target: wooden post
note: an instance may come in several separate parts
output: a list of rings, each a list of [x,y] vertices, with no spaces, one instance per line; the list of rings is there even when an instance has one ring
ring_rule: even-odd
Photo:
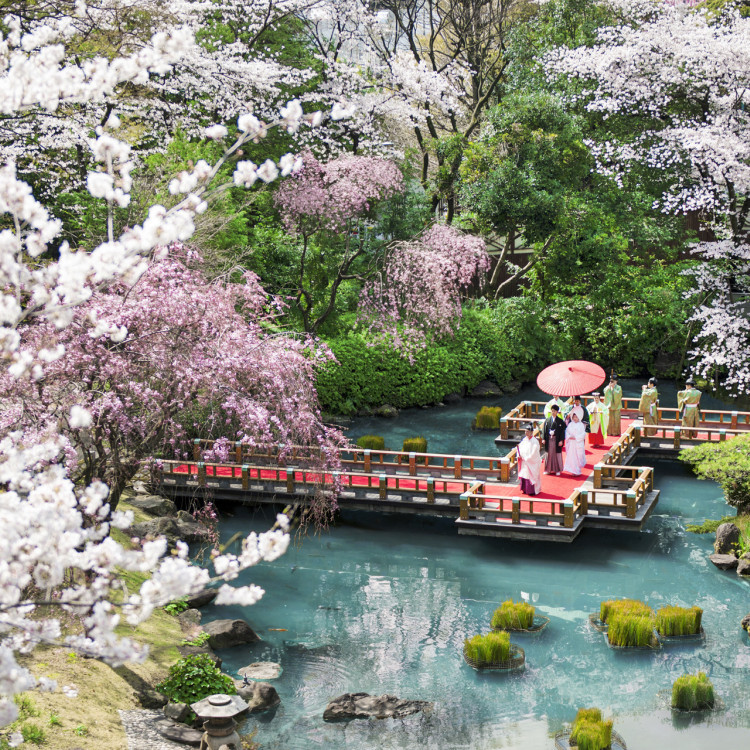
[[[454,456],[454,478],[458,479],[462,479],[462,461],[461,456]]]
[[[724,429],[720,429],[719,432],[719,441],[723,443],[726,439],[726,430]]]
[[[631,490],[626,493],[626,516],[629,518],[635,518],[636,514],[636,493]]]
[[[733,411],[731,415],[731,429],[735,430],[737,429],[738,415],[737,411]]]
[[[242,445],[241,441],[235,441],[235,463],[240,464],[242,463]]]
[[[243,491],[247,491],[249,488],[249,469],[248,465],[242,465],[241,469],[242,483],[242,487]]]
[[[681,434],[681,427],[674,427],[674,437],[673,446],[675,450],[680,450]]]
[[[379,496],[381,500],[385,500],[387,495],[387,474],[379,474]]]
[[[460,520],[469,520],[468,505],[468,500],[465,495],[462,494],[460,497]]]
[[[524,401],[524,418],[529,419],[531,418],[532,405],[530,401]]]
[[[517,497],[512,497],[512,514],[511,519],[513,524],[520,524],[520,499]]]
[[[364,473],[371,473],[371,449],[364,449]]]
[[[430,504],[434,504],[435,500],[434,478],[430,477],[426,479],[427,491],[427,502]]]
[[[500,418],[500,435],[501,439],[506,440],[508,439],[508,423],[507,418]]]
[[[637,425],[633,425],[634,437],[634,443],[635,447],[641,447],[641,427]]]
[[[409,452],[409,474],[412,476],[416,475],[416,461],[414,452]]]
[[[286,483],[287,493],[292,494],[295,492],[295,475],[293,467],[287,466],[286,469]]]
[[[595,489],[602,489],[602,471],[603,467],[601,463],[598,463],[594,465],[593,485]]]
[[[198,462],[201,458],[200,439],[194,439],[193,444],[193,460]]]
[[[198,462],[198,484],[201,488],[206,486],[206,467],[204,462]]]
[[[508,457],[504,457],[500,459],[500,478],[501,482],[510,482],[510,461]]]
[[[588,515],[588,490],[581,490],[579,495],[580,501],[580,511],[581,515]]]
[[[574,508],[572,500],[565,500],[564,503],[564,527],[569,528],[573,528],[574,518]]]

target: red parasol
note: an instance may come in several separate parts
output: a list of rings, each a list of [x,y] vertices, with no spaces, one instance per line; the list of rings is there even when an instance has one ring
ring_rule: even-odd
[[[543,392],[555,396],[570,396],[588,393],[594,390],[604,382],[606,378],[605,369],[594,363],[581,360],[559,362],[547,367],[537,377],[537,385]]]

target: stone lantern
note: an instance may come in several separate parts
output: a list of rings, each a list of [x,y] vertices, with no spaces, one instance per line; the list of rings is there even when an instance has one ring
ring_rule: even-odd
[[[236,730],[237,725],[233,718],[248,709],[248,704],[237,695],[215,694],[191,705],[191,708],[199,718],[203,720],[204,731],[199,750],[241,750],[241,740]]]

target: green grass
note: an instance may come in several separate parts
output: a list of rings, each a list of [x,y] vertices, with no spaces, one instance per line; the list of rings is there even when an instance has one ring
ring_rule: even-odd
[[[704,672],[700,672],[696,675],[686,674],[680,677],[673,683],[672,692],[672,707],[684,710],[700,710],[713,708],[715,704],[714,688]]]
[[[357,439],[356,443],[360,448],[374,450],[385,450],[385,442],[383,436],[371,435],[365,435]]]
[[[466,656],[473,661],[484,663],[497,663],[509,661],[510,655],[510,641],[508,632],[491,632],[484,635],[477,635],[470,639],[466,639],[464,643]]]
[[[24,742],[39,745],[43,745],[46,741],[46,733],[42,727],[33,723],[27,723],[21,727],[21,732]]]
[[[630,648],[639,647],[648,647],[653,645],[654,639],[653,629],[654,625],[653,617],[649,615],[616,614],[609,617],[607,634],[609,642],[613,646]]]
[[[604,750],[611,745],[612,725],[612,720],[602,720],[601,711],[597,708],[579,709],[574,721],[570,738],[570,745],[577,744],[579,750]]]
[[[653,616],[653,611],[649,606],[639,600],[625,599],[620,599],[616,600],[608,600],[601,603],[600,608],[600,620],[607,624],[612,616],[621,615],[648,616]]]
[[[535,608],[531,605],[524,602],[515,602],[512,600],[506,600],[500,607],[496,609],[491,618],[491,627],[495,629],[527,629],[532,627],[535,612]]]
[[[502,413],[502,407],[495,407],[483,406],[475,416],[474,427],[478,429],[499,429],[500,424],[499,424]]]
[[[406,452],[425,453],[427,449],[427,438],[421,437],[406,438],[403,442],[402,450]]]
[[[664,636],[674,636],[691,635],[700,633],[703,610],[699,607],[685,608],[670,605],[661,608],[656,612],[655,623],[657,632]]]

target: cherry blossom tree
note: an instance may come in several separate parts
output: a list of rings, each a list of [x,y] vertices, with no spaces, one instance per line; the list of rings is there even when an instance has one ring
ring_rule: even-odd
[[[387,339],[397,348],[408,352],[415,347],[423,346],[429,337],[452,335],[461,320],[461,295],[489,269],[490,263],[483,240],[446,225],[434,225],[415,241],[395,243],[388,251],[382,273],[374,280],[365,285],[360,299],[360,313],[362,321],[376,337]]]
[[[661,180],[665,188],[653,207],[665,214],[699,214],[705,226],[704,241],[696,245],[696,312],[691,321],[695,330],[694,371],[702,375],[722,375],[725,387],[734,392],[744,392],[750,384],[750,327],[746,305],[750,279],[748,224],[750,213],[750,114],[747,109],[750,92],[750,20],[730,5],[718,12],[693,7],[692,3],[608,0],[621,22],[599,30],[597,46],[555,50],[545,60],[551,75],[563,74],[581,83],[574,99],[600,118],[607,137],[590,144],[599,170],[617,180],[633,168],[647,169],[652,178]]]

